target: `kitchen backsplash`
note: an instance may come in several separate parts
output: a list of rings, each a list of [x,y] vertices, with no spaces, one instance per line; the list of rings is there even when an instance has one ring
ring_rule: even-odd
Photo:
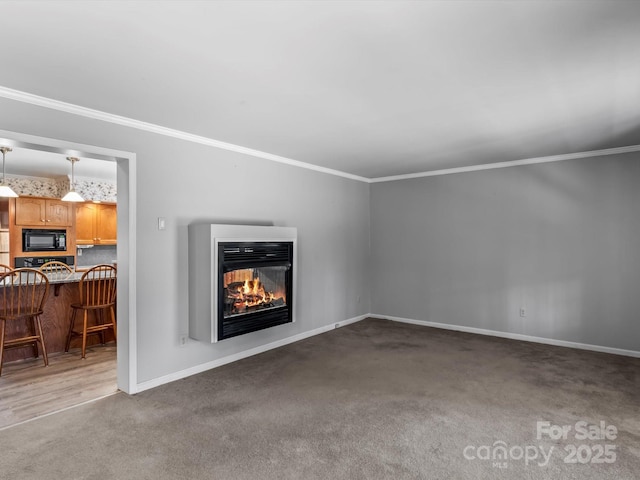
[[[70,187],[70,182],[68,178],[54,179],[30,177],[11,177],[7,176],[6,181],[11,188],[19,195],[24,196],[30,196],[60,198],[66,194]],[[86,201],[97,200],[95,201],[117,202],[117,185],[112,183],[76,177],[75,182],[75,189]]]
[[[112,264],[117,258],[117,246],[104,246],[96,245],[89,248],[78,248],[77,262],[77,266],[81,267],[84,266],[91,266],[99,264]]]

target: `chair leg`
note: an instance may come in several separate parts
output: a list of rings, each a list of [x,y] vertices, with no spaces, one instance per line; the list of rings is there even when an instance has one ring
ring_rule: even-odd
[[[37,331],[36,324],[34,317],[32,317],[27,320],[28,328],[30,328],[30,332],[32,336],[36,336],[38,335]],[[32,342],[32,347],[34,358],[35,358],[39,357],[38,344],[37,340]]]
[[[86,349],[87,337],[88,315],[88,310],[84,309],[86,310],[83,310],[83,322],[82,343],[82,354],[81,358],[86,358]]]
[[[77,310],[73,308],[71,308],[70,317],[70,323],[67,337],[65,345],[65,352],[69,352],[70,344],[72,336],[73,329],[76,317],[76,314]]]
[[[3,356],[4,352],[4,346],[5,330],[6,320],[4,319],[0,319],[0,377],[2,373]]]
[[[43,332],[41,321],[40,317],[38,315],[35,319],[37,329],[40,340],[44,362],[44,366],[48,366],[48,358]]]
[[[112,304],[109,308],[111,318],[112,326],[113,324],[114,339],[117,346],[117,330],[115,312],[113,305]]]
[[[96,325],[104,325],[104,310],[100,309],[100,310],[96,311]],[[106,331],[102,330],[99,332],[100,336],[101,344],[105,346],[105,332]]]

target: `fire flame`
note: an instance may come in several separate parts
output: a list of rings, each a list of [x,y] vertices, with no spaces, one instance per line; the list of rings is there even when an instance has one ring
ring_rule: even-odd
[[[249,307],[263,303],[268,303],[272,301],[274,297],[272,292],[266,292],[262,283],[259,278],[252,278],[254,279],[244,281],[244,285],[242,287],[242,294],[244,298],[244,302],[245,306]]]
[[[234,292],[230,292],[229,296],[235,300],[234,303],[235,307],[243,306],[244,308],[257,306],[270,303],[274,300],[275,296],[273,292],[267,292],[259,278],[252,278],[251,280],[245,279],[243,284],[239,289]]]

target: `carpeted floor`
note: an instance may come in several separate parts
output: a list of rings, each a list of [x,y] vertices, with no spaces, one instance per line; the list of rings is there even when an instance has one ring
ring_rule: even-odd
[[[19,479],[296,479],[636,479],[640,477],[640,359],[568,349],[370,319],[133,396],[120,394],[0,432],[0,470],[2,478]],[[550,439],[563,426],[570,426],[565,439]],[[591,437],[581,438],[584,429]]]

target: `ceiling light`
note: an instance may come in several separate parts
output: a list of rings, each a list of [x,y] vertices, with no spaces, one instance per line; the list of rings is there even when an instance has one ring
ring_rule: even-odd
[[[9,147],[1,146],[0,151],[2,151],[2,159],[3,157],[2,166],[2,181],[0,184],[0,197],[12,197],[14,198],[19,196],[6,184],[5,179],[5,156],[7,152],[11,152],[13,150]]]
[[[82,202],[85,200],[75,191],[74,170],[74,164],[80,160],[75,157],[67,157],[67,160],[71,162],[72,167],[71,174],[71,178],[70,189],[68,193],[61,199],[62,201],[75,202]]]

